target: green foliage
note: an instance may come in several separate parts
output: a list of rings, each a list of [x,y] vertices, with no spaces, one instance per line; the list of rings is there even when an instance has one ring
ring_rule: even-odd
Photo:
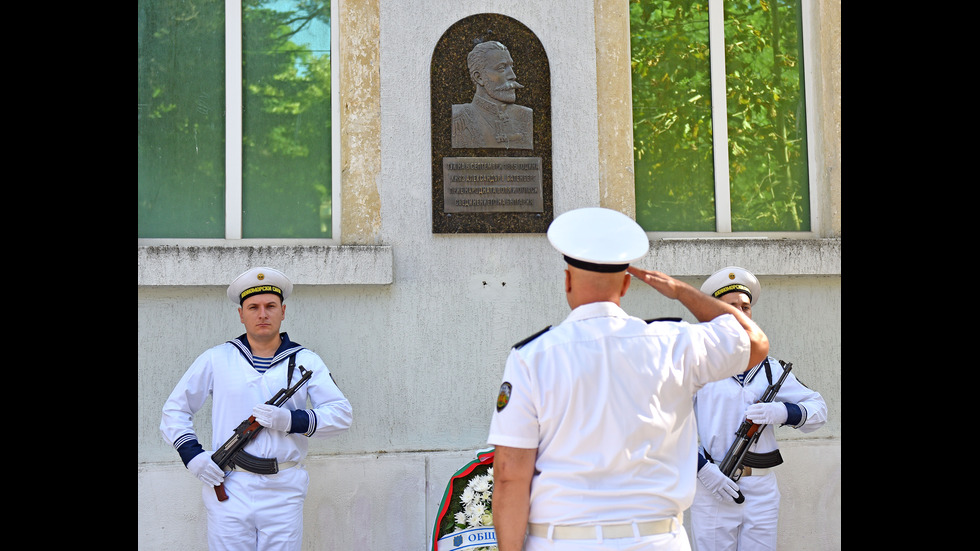
[[[224,232],[224,33],[223,4],[214,2],[189,3],[178,0],[138,0],[138,228],[140,237],[222,237]]]
[[[223,237],[225,192],[224,3],[180,0],[139,0],[138,13],[138,224],[140,237]],[[298,34],[317,22],[329,26],[329,0],[297,0],[292,11],[275,11],[270,0],[243,1],[243,201],[245,237],[330,237],[331,159],[330,50],[316,51],[297,41]]]
[[[799,1],[731,0],[726,3],[725,17],[729,155],[732,202],[732,223],[734,231],[809,231],[809,213],[803,69],[800,47]]]
[[[328,51],[321,53],[295,42],[296,35],[317,21],[329,24],[329,1],[298,1],[296,10],[283,12],[264,8],[265,2],[253,0],[244,12],[244,75],[245,85],[243,199],[245,237],[330,237],[331,132],[330,60]],[[279,209],[269,209],[270,205],[278,205]]]
[[[709,66],[707,1],[643,2],[633,0],[630,6],[631,30],[631,58],[633,89],[634,148],[638,222],[648,230],[666,229],[711,231],[714,226],[710,70]]]
[[[630,5],[634,120],[634,144],[638,222],[650,231],[714,231],[715,220],[707,0],[662,1],[634,0]],[[799,1],[734,0],[726,2],[725,27],[726,84],[731,210],[733,231],[809,231],[809,217],[802,65],[800,53]]]

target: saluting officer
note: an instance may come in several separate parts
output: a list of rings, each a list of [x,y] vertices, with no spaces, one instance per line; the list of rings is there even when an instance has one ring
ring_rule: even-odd
[[[211,550],[300,550],[302,545],[303,507],[310,480],[303,464],[310,437],[330,437],[348,429],[352,419],[351,407],[318,355],[295,342],[279,329],[285,317],[285,300],[291,294],[292,282],[279,270],[263,267],[249,270],[235,279],[227,289],[228,298],[236,305],[246,333],[206,351],[197,358],[177,384],[164,406],[160,429],[166,441],[175,447],[187,469],[204,483],[202,494],[208,514],[208,542]],[[229,439],[242,421],[253,415],[264,428],[244,450],[250,455],[277,461],[278,473],[250,472],[240,465],[232,472],[224,473],[212,459],[213,451]],[[212,443],[207,452],[194,431],[193,417],[210,395],[212,402]],[[312,378],[280,407],[265,404],[281,389],[289,387],[301,377],[299,367],[312,371]],[[228,500],[219,502],[214,488],[223,483]]]
[[[827,418],[827,407],[821,395],[802,384],[791,370],[771,403],[757,403],[767,388],[783,374],[782,363],[769,356],[743,373],[706,385],[695,396],[695,410],[700,441],[697,492],[691,509],[693,537],[697,551],[742,550],[776,550],[779,495],[774,467],[782,463],[773,427],[762,431],[756,444],[749,449],[744,462],[746,466],[736,482],[725,476],[718,467],[727,453],[743,420],[762,425],[784,425],[809,433],[823,426]],[[728,266],[714,273],[702,285],[701,290],[735,307],[751,319],[753,306],[761,295],[761,285],[754,274],[738,266]],[[734,500],[740,491],[744,499],[740,504]]]
[[[681,523],[681,514],[691,504],[695,489],[697,437],[692,403],[694,394],[703,384],[738,374],[767,356],[767,336],[746,316],[730,306],[662,273],[628,267],[648,253],[649,241],[644,231],[630,218],[618,212],[600,208],[586,208],[563,213],[549,226],[548,239],[566,260],[564,288],[571,313],[562,323],[524,341],[510,350],[487,441],[495,446],[493,515],[499,551],[535,550],[650,549],[689,550],[689,541]],[[672,321],[649,322],[629,315],[619,305],[631,282],[630,274],[684,305],[700,323]]]

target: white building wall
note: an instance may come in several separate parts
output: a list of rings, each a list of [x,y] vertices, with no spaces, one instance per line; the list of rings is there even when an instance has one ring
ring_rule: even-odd
[[[182,373],[202,350],[244,332],[233,307],[223,289],[235,275],[255,264],[283,269],[297,283],[283,327],[293,339],[320,354],[354,407],[354,423],[346,434],[329,440],[312,439],[308,461],[312,482],[305,515],[305,549],[427,550],[438,503],[449,477],[483,446],[509,345],[567,316],[562,287],[564,264],[543,235],[434,235],[431,230],[431,175],[429,151],[429,57],[440,36],[451,24],[473,13],[493,12],[515,17],[535,32],[547,51],[552,70],[554,213],[598,204],[596,53],[592,0],[558,10],[550,3],[504,0],[430,2],[422,14],[415,2],[381,2],[380,15],[380,222],[379,247],[138,248],[138,548],[144,550],[205,549],[205,520],[198,483],[158,432],[162,403]],[[641,266],[667,272],[697,285],[717,267],[738,263],[760,275],[764,291],[753,315],[771,338],[773,355],[794,362],[794,373],[826,396],[831,422],[811,436],[780,428],[787,463],[779,469],[783,500],[780,524],[781,548],[800,550],[840,549],[841,329],[840,239],[773,241],[757,240],[658,240]],[[639,317],[691,316],[643,285],[633,285],[623,306]],[[198,414],[201,441],[210,441],[209,410]]]

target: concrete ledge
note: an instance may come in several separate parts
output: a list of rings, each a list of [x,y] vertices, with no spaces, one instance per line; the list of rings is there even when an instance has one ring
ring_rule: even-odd
[[[803,240],[762,238],[714,239],[692,238],[651,239],[651,247],[646,257],[635,263],[638,267],[656,270],[675,276],[703,276],[712,273],[723,266],[736,265],[744,268],[759,276],[841,276],[841,242],[840,238]]]
[[[237,275],[253,266],[289,267],[288,274],[293,283],[307,285],[391,284],[393,280],[393,252],[391,246],[199,246],[138,246],[138,286],[225,286]]]
[[[309,245],[222,246],[138,245],[138,286],[187,286],[224,285],[247,268],[258,265],[281,266],[288,263],[293,283],[309,285],[390,285],[393,281],[393,250],[391,246],[333,246]],[[841,276],[841,242],[839,238],[805,240],[760,238],[653,238],[648,256],[635,264],[643,268],[660,270],[673,276],[704,276],[725,265],[739,265],[761,276]]]

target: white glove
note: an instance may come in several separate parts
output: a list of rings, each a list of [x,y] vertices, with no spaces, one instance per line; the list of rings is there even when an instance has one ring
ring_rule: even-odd
[[[698,471],[697,476],[701,483],[719,499],[733,499],[737,497],[739,492],[739,487],[735,482],[723,474],[715,463],[707,463]]]
[[[223,482],[224,474],[217,464],[211,458],[212,453],[206,452],[202,452],[190,460],[187,465],[188,470],[191,472],[204,483],[210,486],[220,486]]]
[[[788,411],[784,403],[780,402],[771,402],[769,403],[756,403],[749,406],[746,411],[746,418],[755,424],[766,425],[779,425],[785,423],[788,417]]]
[[[254,407],[252,413],[258,423],[264,427],[279,431],[288,432],[291,427],[291,411],[268,404],[259,404]]]

